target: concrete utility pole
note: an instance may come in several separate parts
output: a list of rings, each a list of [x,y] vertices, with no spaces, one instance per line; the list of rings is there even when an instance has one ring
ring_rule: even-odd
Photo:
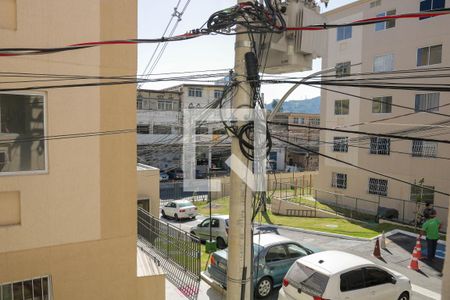
[[[227,300],[234,300],[238,299],[245,300],[253,298],[251,294],[252,276],[251,272],[252,268],[252,258],[251,251],[253,239],[251,233],[252,202],[250,189],[246,185],[246,184],[232,169],[238,170],[240,168],[233,168],[232,162],[230,178],[231,188],[229,220],[230,220],[228,243],[227,290]],[[235,73],[241,75],[246,74],[245,54],[251,51],[251,43],[247,34],[236,34],[235,55]],[[240,85],[232,101],[232,108],[235,109],[243,105],[247,108],[251,100],[248,92],[251,90],[249,84],[243,82]],[[244,165],[251,167],[251,163],[247,164],[247,160],[240,150],[238,137],[232,136],[232,155],[236,156]],[[245,28],[237,27],[237,31],[245,31]],[[246,2],[248,0],[238,0],[238,4]],[[242,126],[242,122],[238,122],[238,126]],[[238,80],[242,80],[241,76]]]

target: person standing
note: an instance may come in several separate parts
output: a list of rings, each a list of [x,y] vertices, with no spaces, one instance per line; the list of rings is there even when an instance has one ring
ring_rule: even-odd
[[[425,219],[425,221],[429,219],[430,219],[430,218],[433,213],[436,214],[436,212],[433,207],[433,204],[431,203],[427,203],[425,209],[423,211],[423,216]]]
[[[422,226],[422,234],[424,233],[426,234],[427,248],[427,259],[430,260],[434,260],[436,252],[437,245],[439,238],[439,231],[441,226],[441,222],[436,216],[436,211],[433,210],[430,215],[430,217]]]

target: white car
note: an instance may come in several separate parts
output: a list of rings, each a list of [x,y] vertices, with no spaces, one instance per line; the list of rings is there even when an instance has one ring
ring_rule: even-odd
[[[340,300],[358,300],[362,299],[373,300],[408,300],[411,296],[411,287],[410,280],[402,274],[380,266],[364,258],[344,252],[338,251],[324,251],[300,258],[291,267],[283,280],[283,285],[279,292],[278,300],[323,300],[327,299]]]
[[[198,237],[202,241],[209,240],[210,236],[210,228],[211,230],[212,238],[216,240],[218,249],[222,249],[226,248],[228,240],[229,216],[227,215],[214,215],[210,218],[207,218],[196,226],[191,227],[190,233]]]
[[[198,214],[197,209],[197,207],[193,205],[190,201],[184,200],[174,200],[176,201],[171,201],[166,204],[161,210],[161,213],[163,217],[172,217],[176,219],[177,220],[190,218],[195,219],[195,218]]]

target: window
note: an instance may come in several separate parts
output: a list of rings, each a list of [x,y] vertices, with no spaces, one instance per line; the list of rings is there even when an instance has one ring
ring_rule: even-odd
[[[429,65],[440,64],[442,61],[442,45],[435,45],[433,46],[425,47],[417,49],[417,66],[425,66]]]
[[[292,266],[286,276],[291,284],[296,288],[301,288],[302,291],[306,291],[310,294],[318,296],[322,296],[328,284],[329,278],[328,276],[318,272],[318,271],[308,267],[297,261]]]
[[[170,126],[162,125],[154,125],[153,128],[153,134],[170,134],[172,133],[171,128]]]
[[[265,259],[267,263],[272,262],[283,260],[288,258],[287,255],[285,248],[283,245],[275,245],[277,246],[272,246],[268,251],[265,257]]]
[[[387,196],[388,182],[387,180],[382,179],[370,178],[369,181],[369,194],[381,195],[382,196]]]
[[[391,19],[384,22],[376,23],[375,26],[375,31],[380,31],[395,27],[395,19]],[[376,15],[376,17],[382,17],[396,15],[396,10],[391,10],[389,11],[383,12]]]
[[[352,38],[352,26],[348,26],[344,27],[338,27],[337,30],[337,41],[345,40],[348,39]]]
[[[336,100],[335,103],[335,115],[348,115],[349,113],[349,100],[347,99],[343,100]]]
[[[141,199],[137,201],[137,205],[138,207],[143,209],[148,212],[150,212],[150,200],[148,199]]]
[[[370,268],[365,268],[364,279],[366,288],[369,287],[385,284],[387,283],[391,283],[392,281],[393,276],[385,271],[377,268],[368,267]]]
[[[189,88],[188,91],[188,96],[191,97],[202,97],[202,88]]]
[[[294,244],[288,244],[287,247],[288,254],[289,258],[297,258],[308,255],[309,253],[304,249],[298,245]]]
[[[377,56],[374,58],[373,67],[373,72],[389,72],[394,70],[394,55],[392,54],[387,54],[385,55]]]
[[[435,187],[433,186],[428,186],[424,185],[420,187],[421,186],[415,186],[411,185],[411,191],[410,200],[415,202],[419,201],[427,203],[434,203],[434,191]]]
[[[208,134],[208,127],[197,127],[196,130],[196,134],[199,135],[204,135]]]
[[[440,94],[438,93],[430,93],[426,94],[416,94],[415,99],[415,110],[416,112],[425,111],[439,111],[439,102]]]
[[[424,141],[418,140],[413,140],[412,143],[412,156],[415,157],[436,157],[437,153],[437,149],[438,145],[437,142]]]
[[[310,119],[310,125],[316,125],[314,126],[320,125],[320,118],[312,118],[314,119]]]
[[[340,283],[340,290],[343,292],[351,291],[360,289],[364,288],[364,280],[363,271],[362,269],[358,269],[342,274],[340,277],[341,282]]]
[[[174,108],[174,106],[172,101],[158,101],[158,110],[163,110],[167,111],[175,109]]]
[[[211,226],[213,228],[219,228],[219,225],[220,223],[218,219],[212,219]]]
[[[420,11],[428,11],[436,9],[445,8],[445,0],[422,0],[420,3]],[[428,17],[421,17],[420,20],[430,18]]]
[[[351,62],[341,62],[343,63],[338,63],[335,68],[336,70],[336,77],[340,77],[349,76],[351,73]]]
[[[333,143],[333,151],[336,152],[348,152],[348,137],[334,137]]]
[[[372,106],[372,113],[391,113],[392,111],[392,97],[390,96],[386,96],[388,97],[376,97],[373,99]]]
[[[137,102],[136,108],[137,110],[141,110],[143,109],[142,102],[143,101],[142,98],[138,97]]]
[[[1,172],[42,171],[46,169],[45,152],[46,142],[42,139],[45,135],[44,113],[44,96],[39,95],[0,94],[0,140],[6,140],[2,144],[2,149],[5,153],[5,159],[7,162],[0,171]]]
[[[51,283],[50,279],[47,275],[46,277],[36,278],[18,282],[0,284],[0,300],[29,300],[33,299],[42,300],[50,300],[52,292],[51,291]]]
[[[377,0],[370,3],[370,8],[373,8],[381,5],[381,0]]]
[[[370,154],[387,155],[391,154],[390,153],[390,139],[388,138],[375,137],[371,137],[370,140]]]
[[[338,188],[341,189],[346,189],[347,187],[347,174],[333,172],[332,175],[332,187]]]
[[[214,90],[214,97],[215,99],[219,99],[222,98],[223,94],[223,91],[221,90]]]
[[[148,134],[150,133],[149,126],[150,125],[137,125],[137,134]]]

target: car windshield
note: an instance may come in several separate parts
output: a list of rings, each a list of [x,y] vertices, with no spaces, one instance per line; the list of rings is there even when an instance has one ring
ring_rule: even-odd
[[[192,206],[194,205],[190,202],[181,202],[177,204],[179,205],[177,206],[182,207]]]
[[[308,294],[315,296],[322,296],[326,288],[329,278],[328,276],[318,272],[315,270],[304,265],[297,261],[291,268],[287,274],[286,277],[292,285],[300,289]]]

